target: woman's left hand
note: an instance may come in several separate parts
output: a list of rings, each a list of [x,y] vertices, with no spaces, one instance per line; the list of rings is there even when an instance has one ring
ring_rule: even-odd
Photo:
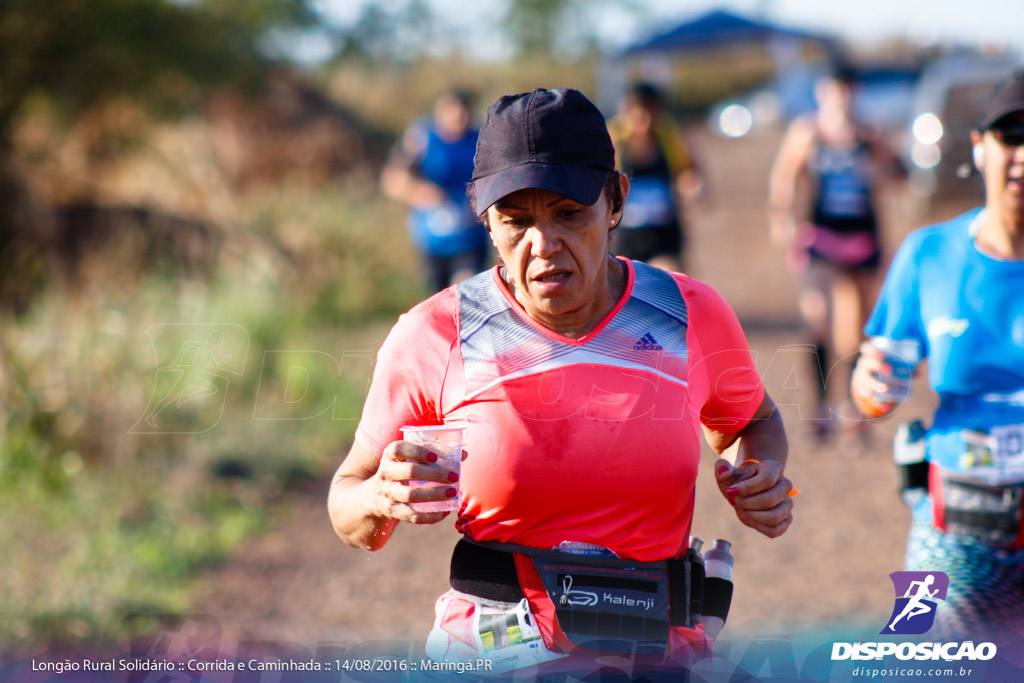
[[[759,462],[748,460],[736,467],[724,459],[720,459],[714,464],[717,483],[722,493],[734,508],[738,519],[744,524],[771,538],[781,536],[793,522],[791,493],[794,489],[790,480],[784,476],[782,463],[774,460]]]

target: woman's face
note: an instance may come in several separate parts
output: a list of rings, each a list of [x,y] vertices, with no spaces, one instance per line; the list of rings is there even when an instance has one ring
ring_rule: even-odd
[[[630,97],[626,99],[623,108],[623,113],[632,130],[637,131],[646,131],[652,128],[653,124],[653,113],[651,109],[647,107],[636,97]]]
[[[849,112],[852,107],[852,98],[853,90],[850,84],[834,78],[828,78],[819,82],[815,89],[815,95],[819,108],[840,112]]]
[[[1019,144],[1024,136],[1024,112],[1017,112],[1001,119],[995,129],[986,131],[982,134],[974,133],[972,137],[975,144],[981,144],[984,156],[981,168],[986,188],[986,207],[1019,228],[1024,228],[1024,144]]]
[[[593,206],[583,205],[556,193],[538,189],[524,189],[506,196],[487,209],[487,221],[492,240],[506,268],[506,279],[514,296],[532,318],[554,331],[571,336],[583,336],[615,305],[609,285],[611,268],[619,268],[609,257],[609,234],[618,217],[604,191]]]

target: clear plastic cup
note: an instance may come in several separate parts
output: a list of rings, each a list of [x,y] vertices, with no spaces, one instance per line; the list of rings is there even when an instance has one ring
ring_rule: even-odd
[[[402,426],[403,440],[427,448],[439,456],[437,462],[432,466],[449,470],[460,474],[463,435],[468,423],[460,421],[442,425],[424,426]],[[459,508],[460,495],[439,501],[417,502],[411,504],[414,510],[424,512],[453,511]],[[460,490],[459,482],[411,481],[412,486]]]
[[[892,369],[891,374],[887,374],[878,378],[885,384],[885,389],[877,392],[873,398],[876,402],[890,406],[902,404],[910,396],[912,377],[915,369],[920,360],[920,346],[917,340],[896,340],[883,337],[874,337],[870,340],[872,345],[884,355],[885,361]]]

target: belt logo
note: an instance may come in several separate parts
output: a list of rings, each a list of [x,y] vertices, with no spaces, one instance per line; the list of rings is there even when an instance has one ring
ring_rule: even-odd
[[[597,605],[599,601],[609,604],[631,607],[638,607],[646,611],[652,610],[655,601],[653,598],[637,599],[615,594],[605,591],[600,595],[590,591],[572,588],[573,578],[570,574],[563,577],[562,586],[563,592],[559,599],[559,603],[563,605],[590,607]]]
[[[566,575],[563,580],[563,593],[560,599],[560,603],[564,605],[567,604],[575,606],[592,606],[597,604],[598,600],[598,594],[591,592],[572,588],[573,579],[571,575]]]

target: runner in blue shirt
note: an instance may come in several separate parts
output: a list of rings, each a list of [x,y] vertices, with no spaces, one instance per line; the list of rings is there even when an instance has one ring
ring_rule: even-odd
[[[855,403],[867,414],[888,414],[898,407],[898,361],[880,350],[902,340],[912,342],[902,355],[913,366],[919,357],[928,359],[928,380],[940,400],[925,441],[929,492],[915,504],[906,557],[907,570],[945,571],[950,578],[947,606],[937,614],[936,626],[948,633],[975,636],[999,625],[1020,627],[1024,622],[1024,534],[1021,515],[1024,490],[1024,71],[1018,71],[997,88],[976,131],[972,133],[974,164],[985,180],[985,206],[941,224],[916,231],[909,236],[894,259],[876,307],[865,329],[868,338],[854,373],[852,390]]]
[[[478,132],[470,125],[469,96],[459,91],[446,91],[437,98],[432,116],[421,118],[410,125],[382,171],[381,186],[386,196],[410,205],[408,226],[411,239],[422,256],[433,291],[438,291],[484,270],[487,265],[487,239],[485,230],[470,208],[465,188],[471,179]]]

